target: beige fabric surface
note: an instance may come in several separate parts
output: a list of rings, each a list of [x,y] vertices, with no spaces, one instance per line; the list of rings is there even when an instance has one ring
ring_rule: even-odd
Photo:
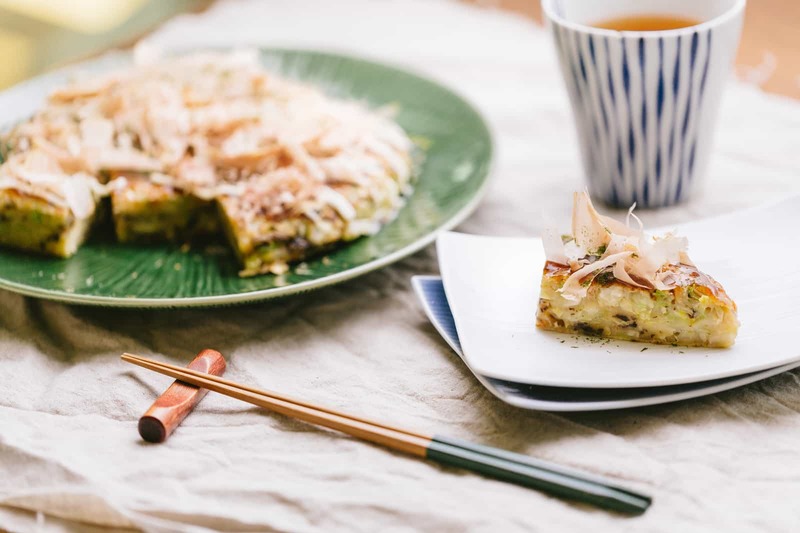
[[[787,373],[741,389],[681,403],[613,412],[560,415],[525,411],[505,405],[486,392],[427,323],[408,283],[411,275],[438,272],[432,247],[396,265],[339,286],[271,303],[223,309],[176,311],[109,310],[66,306],[0,292],[0,529],[19,531],[97,531],[99,526],[164,531],[412,531],[796,531],[800,520],[800,372]],[[546,33],[531,23],[507,14],[445,2],[404,1],[346,2],[254,2],[221,2],[204,14],[178,18],[157,32],[152,41],[166,45],[235,44],[295,45],[349,51],[409,66],[451,85],[476,103],[495,131],[498,149],[493,186],[480,208],[460,229],[469,232],[504,235],[536,235],[541,207],[567,212],[570,192],[581,187],[576,146],[566,99]],[[129,351],[184,364],[204,347],[214,347],[230,358],[227,377],[426,432],[463,437],[615,477],[654,495],[654,505],[644,517],[628,518],[558,500],[540,493],[424,462],[262,411],[211,393],[164,446],[142,443],[135,421],[170,380],[119,362],[119,353]],[[800,103],[765,95],[745,85],[731,84],[723,105],[717,145],[704,193],[683,207],[641,214],[647,224],[671,223],[741,208],[800,192]]]

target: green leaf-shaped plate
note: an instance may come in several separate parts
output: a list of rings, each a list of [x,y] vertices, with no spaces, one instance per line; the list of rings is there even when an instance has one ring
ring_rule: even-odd
[[[73,303],[125,307],[183,307],[244,303],[301,292],[350,279],[397,261],[431,243],[438,232],[455,226],[475,208],[486,185],[492,154],[492,137],[478,112],[466,101],[441,85],[409,72],[363,59],[313,51],[266,49],[261,52],[265,66],[291,77],[313,83],[332,95],[363,100],[371,106],[394,104],[398,109],[397,120],[426,150],[414,192],[397,218],[375,235],[346,244],[281,276],[268,275],[244,279],[238,278],[235,257],[222,245],[183,249],[173,246],[138,246],[117,244],[101,230],[70,259],[60,260],[0,249],[0,288],[31,296]],[[44,75],[0,94],[1,121],[5,127],[30,115],[52,88],[64,82],[74,69]],[[119,53],[77,66],[79,71],[100,71],[128,63],[130,56]]]

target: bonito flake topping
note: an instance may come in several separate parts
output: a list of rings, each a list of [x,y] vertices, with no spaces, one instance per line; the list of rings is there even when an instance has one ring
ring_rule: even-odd
[[[569,266],[572,273],[559,291],[563,298],[576,304],[586,296],[590,283],[586,283],[586,277],[610,267],[615,279],[633,286],[647,289],[670,290],[676,287],[679,282],[672,270],[664,267],[676,265],[694,266],[687,253],[688,240],[671,233],[660,236],[652,236],[643,231],[641,222],[633,212],[635,205],[629,210],[625,224],[598,213],[586,191],[574,193],[571,235],[563,235],[552,228],[546,229],[543,235],[543,243],[548,261]],[[631,223],[632,219],[636,224],[635,228]]]

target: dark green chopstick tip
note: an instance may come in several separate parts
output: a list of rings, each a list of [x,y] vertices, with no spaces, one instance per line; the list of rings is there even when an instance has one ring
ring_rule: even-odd
[[[635,515],[643,514],[652,503],[651,497],[622,487],[611,481],[602,478],[519,454],[499,449],[441,436],[435,436],[427,448],[426,457],[443,464],[462,468],[504,481],[539,490],[561,497],[594,505],[604,509]]]

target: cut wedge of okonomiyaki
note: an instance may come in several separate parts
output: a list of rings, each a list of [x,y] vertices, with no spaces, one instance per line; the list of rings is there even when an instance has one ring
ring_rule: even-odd
[[[638,219],[631,211],[625,224],[600,214],[595,210],[587,193],[575,193],[571,234],[563,235],[551,230],[546,231],[543,239],[547,260],[544,268],[536,323],[539,328],[558,332],[582,334],[615,339],[687,346],[728,347],[734,344],[739,324],[736,305],[719,283],[696,267],[687,254],[688,240],[670,233],[656,238],[644,232]],[[637,227],[631,227],[631,218],[638,222]]]

